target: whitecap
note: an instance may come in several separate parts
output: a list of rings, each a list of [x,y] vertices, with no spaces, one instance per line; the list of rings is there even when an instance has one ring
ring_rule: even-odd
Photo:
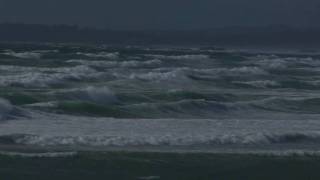
[[[160,65],[161,65],[162,61],[157,59],[152,59],[154,60],[142,61],[133,60],[129,61],[104,61],[82,60],[69,60],[66,62],[71,63],[76,63],[84,65],[99,67],[104,67],[113,68],[118,67],[127,68],[150,67],[154,67]]]
[[[102,74],[87,66],[81,65],[79,66],[72,67],[54,68],[34,68],[13,66],[8,70],[14,74],[7,74],[0,76],[0,86],[11,86],[15,85],[27,87],[47,87],[53,85],[63,84],[67,81],[72,80],[77,80],[88,79],[98,77]]]
[[[24,59],[40,59],[42,55],[41,53],[37,52],[29,51],[31,52],[20,52],[8,51],[2,54],[6,55],[19,58]]]
[[[197,55],[191,54],[187,55],[144,55],[147,57],[151,57],[160,59],[164,59],[181,60],[195,60],[206,59],[210,59],[210,56],[209,55],[199,54],[201,55],[195,54]]]
[[[255,134],[247,133],[241,134],[208,135],[198,134],[200,135],[192,134],[187,134],[179,136],[169,135],[171,134],[165,134],[161,136],[155,136],[151,134],[147,136],[141,136],[132,134],[128,136],[54,136],[48,136],[26,135],[14,138],[17,144],[48,146],[65,146],[63,145],[75,146],[79,145],[84,146],[151,146],[189,146],[232,145],[262,145],[300,143],[308,142],[319,143],[320,141],[320,134],[316,133],[253,133]]]
[[[258,55],[258,56],[250,58],[249,57],[250,62],[263,68],[268,69],[277,69],[279,70],[294,66],[300,65],[301,66],[306,66],[319,67],[320,65],[320,61],[319,59],[315,59],[311,57],[281,57],[274,55]]]
[[[174,81],[183,79],[187,79],[183,73],[183,72],[179,70],[174,70],[176,71],[162,72],[153,72],[143,73],[137,74],[139,73],[134,73],[129,76],[130,79],[137,79],[141,80],[156,81],[162,81],[169,80]]]
[[[75,152],[53,152],[35,153],[28,153],[16,152],[12,152],[0,151],[0,155],[10,156],[14,156],[30,158],[49,158],[66,157],[72,157],[77,155],[79,153]]]
[[[94,58],[102,58],[115,59],[119,57],[120,53],[118,52],[106,52],[92,53],[88,53],[78,52],[75,54],[80,55],[81,55]]]
[[[100,87],[92,86],[90,86],[88,87],[76,89],[67,90],[55,92],[56,96],[57,95],[63,96],[65,100],[71,100],[86,101],[95,103],[99,104],[103,104],[105,105],[114,103],[118,101],[116,96],[109,88],[104,86]]]
[[[258,80],[256,81],[233,81],[233,83],[248,85],[253,86],[259,88],[275,87],[279,87],[280,85],[281,84],[275,81],[267,80]]]

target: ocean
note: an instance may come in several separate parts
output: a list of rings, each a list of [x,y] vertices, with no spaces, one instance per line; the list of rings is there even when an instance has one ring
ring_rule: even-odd
[[[112,179],[233,179],[239,177],[243,179],[263,179],[279,177],[283,179],[303,179],[319,177],[315,170],[319,166],[320,140],[320,55],[317,51],[281,50],[259,50],[206,47],[121,46],[39,43],[1,43],[0,48],[0,174],[11,179],[20,179],[24,177],[48,179],[74,179],[77,174],[79,179],[86,177],[95,177],[95,170],[98,175],[96,179],[108,177]],[[53,170],[57,166],[66,167],[57,172]],[[263,169],[271,170],[264,177],[262,173]],[[19,162],[27,164],[29,168],[22,166]],[[146,169],[138,170],[135,165]],[[246,176],[252,171],[256,171],[250,176]],[[109,170],[107,174],[102,168]],[[45,176],[53,172],[51,177]]]

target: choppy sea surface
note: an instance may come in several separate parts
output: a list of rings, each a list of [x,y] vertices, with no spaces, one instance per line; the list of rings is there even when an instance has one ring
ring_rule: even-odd
[[[276,153],[283,155],[290,153],[319,153],[320,146],[320,53],[296,52],[298,51],[272,52],[210,48],[147,47],[58,44],[0,44],[0,146],[16,145],[20,147],[65,148],[76,151],[85,148],[92,150],[104,150],[111,148],[162,151],[180,151],[249,153]]]

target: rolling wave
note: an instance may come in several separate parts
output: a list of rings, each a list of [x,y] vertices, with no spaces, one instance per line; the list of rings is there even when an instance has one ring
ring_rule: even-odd
[[[69,60],[66,62],[72,63],[76,63],[84,65],[99,67],[107,67],[111,68],[114,67],[133,68],[139,67],[143,68],[150,67],[155,67],[161,65],[162,61],[157,59],[153,59],[155,60],[141,61],[134,61],[136,60],[128,61],[101,61],[83,60]]]
[[[78,55],[82,55],[87,57],[98,58],[105,58],[112,59],[116,59],[118,58],[120,54],[117,52],[109,53],[111,52],[106,52],[92,53],[88,53],[79,52],[75,53]]]
[[[194,55],[191,54],[187,55],[146,55],[144,56],[151,57],[160,59],[164,59],[179,60],[197,60],[206,59],[210,59],[210,56],[201,54],[199,55]]]
[[[5,55],[18,58],[25,59],[40,59],[42,55],[41,53],[37,52],[20,52],[8,51],[1,54]]]
[[[277,134],[267,133],[256,133],[254,134],[245,134],[237,135],[231,134],[227,135],[208,135],[204,136],[200,135],[192,135],[180,136],[178,137],[169,135],[159,136],[155,136],[151,135],[147,136],[99,136],[48,136],[26,135],[20,135],[6,136],[2,138],[12,139],[13,142],[17,144],[35,145],[44,146],[118,146],[203,146],[226,145],[264,145],[295,144],[307,143],[320,144],[320,133],[281,133]]]
[[[86,79],[91,79],[99,76],[100,74],[95,70],[87,66],[79,65],[81,66],[70,67],[58,68],[52,69],[54,68],[28,68],[12,67],[12,72],[15,69],[20,69],[22,72],[15,74],[8,74],[0,76],[0,86],[6,87],[7,86],[11,86],[34,87],[47,87],[51,85],[60,85],[64,84],[69,81],[74,81]]]
[[[220,50],[201,48],[173,48],[123,47],[68,45],[16,45],[7,46],[0,54],[0,137],[0,143],[17,143],[40,146],[124,146],[188,146],[233,147],[254,146],[274,148],[279,145],[288,151],[288,147],[305,146],[310,150],[320,143],[318,124],[319,114],[320,64],[319,55],[287,53],[277,54]]]

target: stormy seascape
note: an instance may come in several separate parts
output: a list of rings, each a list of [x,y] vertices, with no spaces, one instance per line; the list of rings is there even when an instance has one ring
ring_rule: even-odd
[[[320,123],[319,119],[320,53],[295,50],[261,51],[257,50],[210,47],[134,46],[121,46],[45,43],[2,43],[0,55],[0,137],[1,159],[0,174],[11,179],[22,179],[26,176],[30,179],[88,179],[89,177],[119,179],[231,179],[239,178],[254,179],[313,179],[319,176],[315,169],[319,167]]]

